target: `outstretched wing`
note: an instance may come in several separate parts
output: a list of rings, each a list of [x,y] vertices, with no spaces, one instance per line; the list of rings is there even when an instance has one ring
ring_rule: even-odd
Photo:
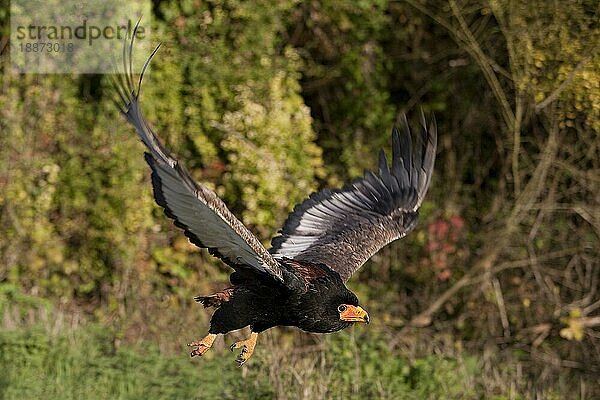
[[[283,275],[278,263],[259,241],[228,209],[222,201],[214,192],[203,186],[194,182],[182,165],[168,153],[146,121],[140,108],[139,93],[143,75],[150,61],[158,49],[158,46],[145,63],[136,86],[133,77],[131,57],[138,22],[133,32],[128,50],[124,42],[123,59],[124,75],[118,75],[115,81],[115,88],[118,95],[117,105],[124,116],[135,128],[141,140],[146,146],[145,160],[152,170],[152,183],[156,202],[165,209],[166,215],[173,219],[176,226],[181,227],[191,242],[200,247],[209,249],[210,253],[220,258],[235,269],[246,268],[268,275],[283,283]]]
[[[390,171],[383,149],[379,156],[379,175],[366,171],[364,177],[338,190],[323,190],[313,194],[301,204],[297,205],[286,221],[280,235],[273,239],[270,251],[277,259],[285,257],[300,261],[325,264],[339,273],[345,281],[374,254],[385,245],[406,235],[415,226],[419,208],[427,191],[433,170],[437,141],[437,128],[433,117],[428,126],[424,116],[422,116],[421,136],[417,138],[415,147],[412,143],[412,135],[405,116],[402,135],[395,127],[392,132],[392,166]]]

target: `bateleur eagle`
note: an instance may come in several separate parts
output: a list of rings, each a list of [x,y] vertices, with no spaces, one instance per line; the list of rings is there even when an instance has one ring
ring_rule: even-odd
[[[326,189],[313,194],[294,208],[268,250],[229,210],[215,193],[192,179],[181,163],[167,151],[143,116],[139,100],[140,88],[144,72],[158,48],[148,58],[136,83],[133,76],[131,57],[138,22],[132,34],[128,49],[125,41],[123,48],[123,73],[115,79],[118,107],[129,123],[133,125],[146,148],[145,159],[152,171],[151,177],[155,200],[194,245],[204,248],[233,268],[229,288],[208,296],[199,296],[194,299],[206,307],[217,308],[211,319],[209,333],[203,339],[191,343],[191,356],[201,356],[211,347],[217,335],[250,326],[252,332],[249,339],[232,344],[232,348],[242,348],[237,362],[240,366],[252,356],[258,333],[278,325],[298,327],[304,331],[322,333],[339,331],[355,323],[369,323],[369,317],[356,296],[344,284],[369,258],[385,245],[404,236],[414,228],[420,207],[429,185],[435,160],[437,137],[435,119],[427,122],[422,115],[420,130],[415,142],[405,116],[402,122],[403,131],[392,129],[392,160],[390,168],[382,149],[379,154],[379,174],[367,171],[363,177],[339,189]]]

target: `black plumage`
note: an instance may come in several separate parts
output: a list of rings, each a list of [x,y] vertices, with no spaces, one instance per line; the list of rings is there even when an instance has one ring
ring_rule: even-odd
[[[249,326],[258,333],[275,326],[294,326],[306,331],[321,333],[339,331],[352,323],[340,320],[337,308],[341,304],[358,305],[358,298],[347,289],[336,272],[324,265],[299,264],[289,259],[281,259],[281,266],[302,283],[302,287],[289,288],[285,285],[274,285],[271,280],[258,278],[254,276],[242,281],[237,281],[228,291],[227,299],[212,305],[218,307],[212,318],[209,333],[222,334]],[[200,296],[195,299],[202,303],[211,296]]]
[[[360,307],[357,297],[343,284],[364,262],[385,245],[406,235],[415,226],[419,209],[429,185],[435,157],[437,135],[435,120],[428,123],[422,116],[420,135],[416,137],[416,146],[407,121],[403,119],[403,132],[392,130],[392,164],[390,169],[383,150],[379,155],[379,175],[366,170],[364,177],[340,189],[319,191],[294,208],[269,250],[232,214],[214,192],[194,182],[183,167],[160,142],[142,115],[139,100],[139,92],[144,72],[158,48],[153,52],[144,66],[136,86],[132,73],[131,56],[135,34],[135,29],[127,52],[124,44],[123,54],[125,74],[115,78],[115,89],[118,96],[117,104],[122,113],[135,128],[146,148],[145,159],[152,171],[152,182],[155,199],[165,212],[195,245],[205,248],[235,269],[230,278],[231,286],[212,295],[195,297],[206,307],[215,307],[208,336],[193,344],[192,356],[201,355],[210,348],[216,335],[250,326],[253,332],[250,338],[232,345],[243,350],[237,361],[242,364],[250,357],[256,343],[257,333],[278,325],[294,326],[306,331],[322,333],[338,331],[355,322],[369,322],[368,314]]]

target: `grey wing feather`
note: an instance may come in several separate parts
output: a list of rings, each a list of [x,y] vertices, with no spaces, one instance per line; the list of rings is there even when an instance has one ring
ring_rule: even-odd
[[[202,248],[208,248],[210,253],[220,258],[234,268],[250,268],[257,272],[271,276],[277,281],[283,282],[283,275],[279,264],[260,242],[229,210],[216,194],[202,185],[196,184],[180,163],[172,157],[158,139],[142,115],[139,100],[139,90],[145,69],[158,48],[158,46],[146,63],[140,76],[137,89],[133,83],[131,68],[127,71],[128,60],[124,59],[125,76],[119,75],[115,82],[115,89],[119,98],[115,101],[121,112],[135,128],[141,140],[149,150],[145,154],[145,159],[152,170],[152,182],[156,201],[184,232],[191,242]],[[129,57],[133,46],[133,39],[131,39]],[[125,49],[122,54],[127,58]],[[136,38],[134,29],[132,38]]]
[[[403,119],[403,134],[395,127],[392,132],[392,164],[390,169],[383,150],[379,152],[379,175],[367,170],[364,177],[340,189],[334,190],[326,189],[313,194],[301,204],[297,205],[286,221],[279,235],[272,240],[270,252],[277,258],[285,257],[300,261],[325,264],[338,272],[345,281],[373,255],[388,243],[403,237],[413,229],[416,223],[419,208],[428,189],[433,169],[437,142],[437,128],[433,117],[428,126],[423,115],[421,125],[421,133],[413,147],[412,135],[407,120]]]

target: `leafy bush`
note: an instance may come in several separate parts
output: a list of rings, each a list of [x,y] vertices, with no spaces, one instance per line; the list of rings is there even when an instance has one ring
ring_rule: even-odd
[[[186,165],[195,179],[214,189],[266,244],[293,205],[318,187],[339,185],[375,164],[378,147],[389,148],[390,128],[403,110],[416,122],[419,108],[436,113],[441,138],[435,172],[416,232],[376,254],[350,283],[377,318],[372,339],[361,337],[359,346],[376,346],[361,355],[346,355],[352,336],[341,334],[317,343],[315,353],[291,361],[275,351],[290,342],[309,352],[316,341],[295,333],[273,334],[270,350],[268,385],[261,373],[249,371],[258,383],[257,393],[280,395],[301,382],[315,394],[327,395],[327,378],[347,397],[417,393],[432,397],[438,382],[471,379],[445,373],[453,368],[473,370],[471,358],[454,354],[475,354],[483,383],[450,385],[446,394],[539,397],[555,389],[563,396],[598,397],[597,372],[599,368],[598,297],[600,214],[600,61],[597,1],[533,2],[462,0],[355,1],[347,3],[282,1],[270,2],[154,0],[153,30],[164,45],[154,60],[142,94],[144,111],[160,136]],[[64,314],[103,324],[116,340],[112,350],[122,362],[135,358],[127,346],[144,340],[154,343],[165,357],[181,353],[179,341],[206,329],[208,314],[191,301],[192,297],[226,285],[229,269],[189,244],[153,202],[141,145],[110,103],[109,86],[100,76],[17,75],[9,73],[9,61],[4,47],[0,59],[0,305],[7,329],[28,326],[31,319],[50,320],[49,304],[55,304]],[[53,346],[67,348],[68,336],[49,343],[34,333],[43,355],[34,365],[62,369],[47,363]],[[0,0],[0,47],[8,36],[8,0]],[[34,312],[10,308],[11,304],[32,301]],[[100,347],[93,333],[80,333]],[[7,333],[7,342],[25,346]],[[163,366],[156,353],[149,358]],[[86,361],[81,348],[77,360]]]

